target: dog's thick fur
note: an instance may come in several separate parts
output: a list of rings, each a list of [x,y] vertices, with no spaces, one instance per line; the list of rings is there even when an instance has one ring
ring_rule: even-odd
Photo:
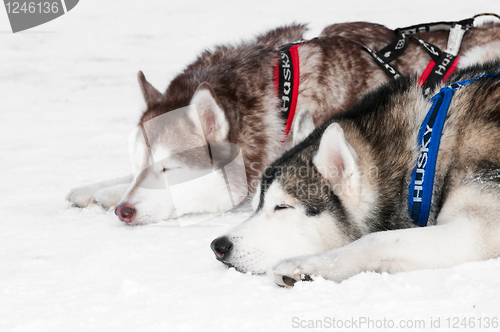
[[[408,194],[412,171],[417,163],[419,147],[417,137],[422,123],[431,105],[422,95],[415,79],[403,79],[392,82],[367,95],[346,113],[332,118],[267,168],[261,180],[259,193],[254,199],[257,211],[251,218],[211,243],[218,259],[242,272],[273,273],[278,284],[292,286],[295,281],[318,275],[331,280],[340,281],[363,271],[394,272],[430,268],[445,268],[465,262],[490,259],[500,256],[500,76],[482,78],[457,90],[450,105],[442,135],[436,167],[431,210],[427,227],[415,227],[408,211]],[[454,82],[472,78],[485,73],[500,73],[500,61],[460,71],[449,80]]]
[[[158,116],[188,105],[196,105],[207,142],[232,142],[242,149],[249,190],[252,194],[263,169],[294,143],[294,128],[299,126],[299,121],[294,121],[293,127],[284,144],[282,144],[284,124],[277,110],[278,103],[273,76],[278,53],[277,46],[303,38],[305,25],[293,25],[276,29],[258,37],[253,41],[234,46],[218,46],[214,50],[205,52],[172,81],[163,95],[146,81],[145,76],[139,73],[139,81],[147,106],[140,120],[140,125]],[[389,79],[360,45],[365,45],[375,50],[381,49],[395,38],[394,32],[381,25],[361,22],[331,25],[322,32],[321,38],[308,41],[298,48],[300,63],[300,82],[297,110],[307,109],[317,126],[334,114],[338,114],[347,109],[365,93]],[[114,210],[122,197],[120,206],[132,208],[134,212],[133,219],[122,217],[118,208],[119,218],[132,224],[145,224],[174,216],[171,206],[163,208],[159,206],[166,199],[152,200],[153,194],[145,194],[137,185],[130,185],[134,177],[130,176],[119,180],[114,180],[75,189],[68,194],[67,199],[77,206],[83,207],[95,203]],[[500,25],[489,24],[470,30],[465,35],[460,53],[462,65],[487,61],[500,54]],[[423,49],[412,40],[404,55],[392,63],[403,74],[422,73],[430,59]],[[448,33],[439,31],[416,34],[421,38],[445,50]],[[176,134],[168,131],[159,134],[163,149],[176,151]],[[176,214],[207,211],[213,203],[201,201]],[[185,141],[190,139],[188,134],[181,134]],[[144,144],[139,137],[137,145]]]

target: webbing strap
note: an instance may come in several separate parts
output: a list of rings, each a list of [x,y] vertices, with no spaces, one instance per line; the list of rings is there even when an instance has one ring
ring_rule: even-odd
[[[401,32],[410,35],[421,32],[449,30],[457,24],[462,26],[467,27],[467,30],[473,27],[475,17],[480,16],[489,15],[491,14],[480,14],[470,18],[466,19],[456,22],[444,21],[428,23],[414,25],[402,28],[399,28],[395,30],[396,33]],[[496,15],[495,13],[490,15]]]
[[[422,125],[418,136],[419,152],[409,188],[408,203],[409,213],[416,225],[422,227],[427,225],[432,202],[433,187],[435,174],[436,165],[442,133],[450,104],[454,94],[460,88],[470,83],[486,77],[492,77],[500,75],[499,73],[496,74],[486,74],[467,80],[461,81],[445,87],[441,88],[440,92],[429,101],[433,103]]]
[[[457,58],[465,32],[472,27],[473,19],[472,20],[472,24],[467,23],[466,25],[455,24],[450,30],[447,46],[444,52],[442,52],[437,60],[433,58],[430,63],[435,62],[435,63],[431,71],[424,71],[424,75],[426,72],[429,74],[421,76],[420,83],[423,89],[424,96],[428,96],[430,93],[432,88],[442,81],[445,81],[457,66],[458,62],[458,58]]]
[[[410,38],[418,42],[422,47],[434,61],[438,61],[439,58],[442,52],[438,47],[419,38],[411,36]]]
[[[384,62],[390,63],[404,53],[404,52],[408,46],[408,36],[403,33],[398,33],[397,38],[392,42],[384,48],[376,53],[386,61]]]
[[[446,80],[454,71],[458,63],[458,55],[464,33],[474,27],[474,21],[477,17],[486,16],[493,16],[500,19],[499,15],[491,13],[484,13],[456,22],[442,21],[415,25],[394,30],[397,35],[395,40],[378,52],[371,49],[365,46],[362,47],[374,58],[376,63],[390,78],[395,79],[401,76],[401,73],[394,67],[389,64],[405,52],[410,38],[418,42],[421,47],[427,52],[432,59],[420,79],[420,85],[422,86],[425,97],[431,92],[431,88],[440,82]],[[447,47],[443,52],[436,46],[411,35],[416,33],[430,31],[437,31],[440,30],[450,30]]]
[[[279,48],[279,52],[278,59],[275,71],[275,81],[279,103],[278,108],[285,125],[284,135],[283,143],[290,130],[293,120],[296,108],[298,96],[298,91],[300,78],[299,57],[297,48],[303,43],[301,40],[300,42],[292,43],[284,45]]]
[[[378,52],[376,52],[367,47],[363,45],[362,44],[363,49],[367,51],[374,59],[376,64],[392,79],[396,79],[402,76],[400,72],[395,68],[392,66],[381,57]]]

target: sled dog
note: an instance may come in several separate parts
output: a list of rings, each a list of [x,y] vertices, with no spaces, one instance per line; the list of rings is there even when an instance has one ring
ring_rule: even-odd
[[[381,25],[362,22],[334,24],[325,28],[320,37],[295,45],[296,58],[295,79],[295,101],[296,117],[290,110],[287,117],[283,118],[283,109],[288,110],[287,100],[291,82],[284,82],[280,97],[277,91],[277,63],[279,58],[285,79],[290,79],[290,62],[278,48],[282,45],[302,39],[307,27],[296,24],[275,29],[242,44],[218,46],[203,53],[181,73],[173,79],[165,92],[160,94],[139,71],[138,79],[147,106],[139,121],[140,128],[156,117],[190,105],[196,108],[204,136],[201,141],[211,143],[230,142],[241,148],[245,171],[244,178],[249,194],[253,194],[263,169],[284,151],[303,139],[295,130],[303,123],[316,126],[347,109],[365,93],[389,79],[360,45],[379,50],[395,39],[393,31]],[[180,199],[182,203],[174,206],[165,190],[146,189],[141,184],[147,179],[158,178],[175,170],[210,167],[210,164],[200,165],[195,153],[164,165],[158,162],[139,177],[130,176],[74,189],[66,196],[73,206],[84,207],[96,203],[115,212],[122,221],[134,225],[146,224],[189,213],[214,212],[214,202],[223,188],[212,188],[212,182],[199,183],[200,195],[195,199]],[[158,127],[152,142],[146,142],[140,131],[133,144],[134,154],[145,156],[149,154],[173,155],[200,142],[200,136],[194,133],[192,115],[175,119],[175,129]],[[500,53],[500,24],[488,24],[471,30],[465,34],[460,52],[461,60],[459,66],[488,60]],[[402,74],[422,73],[431,58],[412,40],[404,54],[392,63]],[[418,37],[444,49],[448,38],[447,31],[419,32]],[[149,164],[146,156],[136,166],[144,171]],[[203,193],[212,193],[208,199]]]
[[[253,201],[256,212],[247,220],[213,241],[211,246],[218,260],[242,272],[271,273],[279,286],[293,286],[294,282],[318,276],[339,282],[363,271],[392,272],[451,267],[464,262],[486,260],[500,255],[500,75],[489,75],[500,73],[500,61],[458,71],[450,80],[457,83],[443,89],[430,101],[424,98],[416,80],[407,78],[391,82],[366,95],[347,112],[333,117],[316,129],[306,138],[265,169]],[[414,210],[421,201],[429,203],[420,228],[421,206]],[[440,107],[435,123],[431,123],[435,107]],[[441,113],[446,105],[446,97],[452,95],[447,112]],[[441,133],[437,128],[439,119],[443,120]],[[427,187],[431,196],[422,195]]]

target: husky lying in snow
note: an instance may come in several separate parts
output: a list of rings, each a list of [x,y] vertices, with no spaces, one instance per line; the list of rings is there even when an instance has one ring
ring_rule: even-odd
[[[273,273],[278,285],[291,286],[298,280],[308,280],[310,276],[320,276],[338,282],[364,271],[395,272],[429,268],[446,268],[465,262],[498,258],[500,250],[500,75],[483,77],[457,88],[448,109],[439,144],[434,148],[436,125],[425,124],[422,144],[418,143],[419,132],[432,104],[422,97],[422,91],[413,79],[404,79],[391,82],[370,93],[344,114],[335,116],[315,130],[302,142],[288,151],[265,170],[254,198],[256,211],[250,219],[213,241],[211,246],[218,260],[242,272]],[[432,197],[427,222],[429,226],[416,228],[409,207],[409,193],[414,193],[416,205],[422,189],[409,190],[412,180],[424,182],[422,177],[411,175],[430,171],[432,149],[438,149],[434,179],[429,188]],[[459,71],[451,78],[452,82],[467,80],[486,73],[500,73],[500,61]]]
[[[242,149],[249,193],[253,193],[263,169],[279,156],[283,151],[302,139],[296,128],[303,124],[318,125],[330,117],[347,109],[366,92],[389,79],[360,45],[365,45],[374,50],[381,49],[396,38],[393,31],[381,25],[361,22],[332,25],[324,29],[319,38],[304,42],[297,48],[300,71],[296,109],[309,111],[300,112],[294,119],[288,136],[283,135],[286,125],[277,109],[278,101],[275,83],[275,68],[279,54],[277,46],[303,39],[304,25],[294,25],[275,29],[258,37],[253,41],[234,46],[220,46],[205,52],[172,81],[164,94],[155,89],[140,71],[139,81],[147,106],[140,120],[139,126],[158,116],[189,105],[194,105],[198,112],[206,142],[232,142]],[[110,210],[117,207],[115,212],[122,221],[135,225],[150,223],[188,213],[213,212],[213,199],[198,198],[195,205],[189,200],[181,207],[166,203],[170,199],[159,190],[148,190],[140,187],[145,178],[158,178],[172,169],[167,165],[160,166],[149,170],[149,176],[127,177],[73,189],[67,196],[67,200],[77,207],[85,207],[96,203]],[[460,53],[461,65],[486,61],[500,54],[500,25],[489,24],[469,31],[465,34]],[[199,137],[191,132],[190,119],[179,120],[176,133],[166,129],[156,134],[158,138],[153,146],[149,146],[139,134],[133,150],[172,155],[184,146],[186,142],[197,142]],[[403,55],[392,63],[402,74],[422,73],[431,58],[412,40]],[[443,49],[449,37],[445,31],[419,33],[415,35]],[[184,158],[175,162],[175,168],[187,169],[196,168],[195,161]],[[206,182],[205,187],[200,192],[211,191],[210,184]],[[139,169],[146,168],[148,160],[144,158],[145,165]]]

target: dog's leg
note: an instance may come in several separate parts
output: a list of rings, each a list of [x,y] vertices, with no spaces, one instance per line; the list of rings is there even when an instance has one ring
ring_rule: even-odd
[[[105,209],[112,211],[114,211],[124,196],[130,186],[130,183],[126,183],[124,184],[120,184],[113,186],[104,188],[95,193],[89,204],[89,206],[96,204],[101,206]]]
[[[320,254],[300,257],[285,260],[278,264],[273,270],[276,283],[283,286],[292,286],[295,281],[306,278],[311,275],[320,275],[326,279],[333,280],[339,282],[352,276],[365,271],[385,272],[392,273],[422,269],[451,267],[466,262],[483,260],[498,257],[500,250],[500,225],[498,221],[500,207],[494,199],[493,206],[461,205],[459,209],[456,204],[452,204],[456,209],[448,213],[444,208],[437,221],[442,225],[380,232],[369,234],[343,247]]]
[[[133,175],[129,175],[129,176],[101,182],[85,186],[74,188],[67,194],[66,198],[73,206],[80,207],[86,207],[96,203],[107,209],[114,209],[125,193],[128,187],[133,180]]]

